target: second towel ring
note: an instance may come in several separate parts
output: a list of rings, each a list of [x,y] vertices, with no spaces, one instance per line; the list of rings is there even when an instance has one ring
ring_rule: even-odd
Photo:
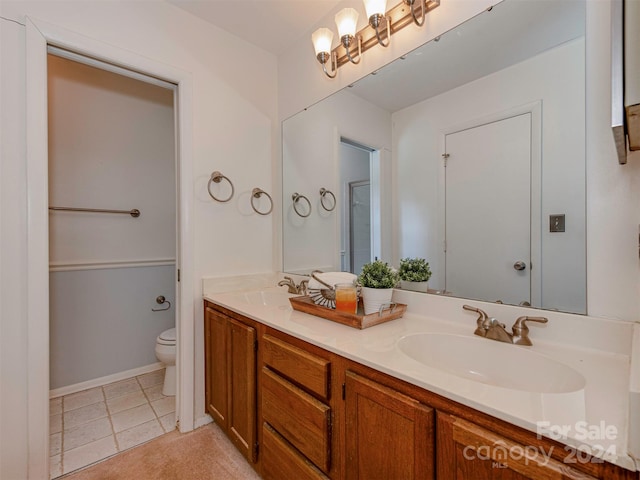
[[[273,209],[273,201],[271,197],[268,193],[261,189],[256,187],[252,190],[251,203],[253,210],[257,213],[261,215],[267,215],[271,213]],[[268,211],[264,212],[259,211],[254,204],[254,199],[259,198],[264,194],[266,195],[270,202],[270,207]]]
[[[336,198],[334,194],[329,190],[328,190],[323,187],[319,190],[320,195],[320,199],[321,205],[325,210],[330,212],[334,210],[336,206]],[[333,201],[333,205],[329,209],[324,203],[326,195],[330,195],[331,196]]]
[[[312,208],[311,203],[307,197],[296,192],[292,194],[293,206],[294,210],[298,216],[305,218],[307,217],[311,214]],[[308,211],[305,215],[299,211],[297,207],[298,202],[300,199],[304,199],[307,202],[308,206]]]
[[[208,184],[208,191],[211,197],[215,200],[222,203],[227,202],[233,197],[234,193],[234,186],[230,179],[222,174],[222,173],[218,171],[214,171],[211,175]],[[220,183],[222,179],[227,180],[231,188],[231,192],[227,199],[223,199],[217,198],[211,191],[211,186],[212,182],[216,183]]]

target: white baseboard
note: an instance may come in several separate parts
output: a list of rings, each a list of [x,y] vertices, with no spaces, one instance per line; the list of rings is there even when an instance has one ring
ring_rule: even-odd
[[[208,414],[206,414],[202,416],[195,419],[194,424],[194,429],[195,429],[213,422],[213,421],[212,417]],[[187,430],[181,430],[184,434]]]
[[[165,368],[163,362],[157,362],[149,365],[102,377],[71,385],[58,388],[50,391],[49,394],[50,399],[62,396],[105,385],[129,378]]]

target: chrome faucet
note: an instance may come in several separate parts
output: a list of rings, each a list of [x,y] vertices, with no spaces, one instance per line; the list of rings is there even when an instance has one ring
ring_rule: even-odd
[[[288,293],[293,294],[297,294],[306,295],[307,291],[307,288],[309,280],[307,279],[302,280],[297,286],[294,281],[290,276],[285,276],[283,280],[279,281],[277,285],[280,286],[288,286]]]
[[[522,316],[518,318],[512,327],[512,333],[507,332],[504,324],[497,321],[497,319],[490,317],[481,309],[464,304],[462,309],[478,313],[477,326],[473,334],[493,340],[519,345],[530,346],[532,345],[529,335],[529,330],[526,324],[527,320],[540,323],[547,323],[548,319],[544,317],[536,317]]]

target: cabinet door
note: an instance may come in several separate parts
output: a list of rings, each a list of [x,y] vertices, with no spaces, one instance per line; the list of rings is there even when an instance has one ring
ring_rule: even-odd
[[[438,412],[437,425],[438,436],[437,441],[437,450],[438,480],[522,480],[526,479],[537,480],[583,480],[595,478],[553,459],[541,449],[534,445],[524,446],[502,436],[459,418]]]
[[[346,413],[346,478],[351,479],[416,479],[425,480],[434,478],[434,411],[415,399],[347,370],[345,387]]]
[[[232,441],[250,462],[256,462],[256,431],[257,427],[256,416],[256,329],[233,319],[229,318],[228,368],[230,394],[229,398],[228,431]]]
[[[228,318],[208,307],[205,312],[205,365],[206,407],[207,411],[224,431],[228,430],[229,392],[227,351],[228,337]]]

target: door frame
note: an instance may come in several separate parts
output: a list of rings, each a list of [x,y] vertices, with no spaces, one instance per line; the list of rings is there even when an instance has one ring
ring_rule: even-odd
[[[49,478],[49,284],[48,177],[47,60],[47,46],[51,45],[164,80],[177,85],[175,96],[175,116],[177,168],[178,236],[176,265],[180,270],[180,280],[177,284],[176,299],[177,356],[178,380],[176,402],[176,416],[179,429],[183,432],[194,429],[194,339],[194,262],[193,199],[192,90],[192,79],[190,73],[39,20],[26,17],[26,88],[27,246],[27,363],[28,419],[27,443],[29,463],[28,479]]]
[[[350,271],[357,274],[354,270],[354,243],[353,232],[354,230],[353,225],[354,221],[353,216],[353,189],[356,187],[368,185],[370,189],[371,183],[370,179],[365,180],[353,181],[348,183],[348,204],[349,206],[347,210],[349,218],[348,225],[349,247],[350,265]],[[370,227],[370,251],[372,252],[371,244],[373,243],[373,234]],[[371,200],[370,202],[370,221],[371,219]],[[371,193],[370,195],[370,201],[371,199]]]
[[[542,307],[542,189],[542,99],[526,104],[472,119],[446,127],[440,133],[441,152],[445,152],[446,136],[461,131],[496,122],[527,113],[531,115],[531,209],[530,213],[531,229],[531,263],[532,267],[530,271],[531,291],[531,304],[535,307]],[[438,184],[438,227],[440,232],[441,244],[445,246],[445,228],[446,224],[445,209],[445,162],[440,160]]]

